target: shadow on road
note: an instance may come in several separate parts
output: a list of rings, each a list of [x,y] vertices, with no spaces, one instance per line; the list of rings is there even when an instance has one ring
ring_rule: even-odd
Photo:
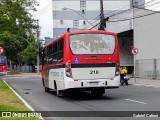
[[[88,101],[95,100],[93,101],[98,100],[113,100],[118,99],[120,98],[110,96],[106,96],[106,94],[105,94],[102,96],[94,96],[90,94],[92,93],[88,92],[84,91],[86,92],[79,92],[69,93],[68,95],[68,93],[63,96],[59,97],[62,99],[67,100],[77,101],[81,101],[86,100],[84,101],[90,100]],[[56,93],[56,91],[50,91],[49,93],[55,96],[57,96]]]

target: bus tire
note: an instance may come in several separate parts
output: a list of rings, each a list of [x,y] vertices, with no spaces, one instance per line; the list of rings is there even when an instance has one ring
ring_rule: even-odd
[[[97,89],[95,90],[91,90],[91,94],[94,96],[99,97],[103,96],[104,92],[105,94],[105,89]]]
[[[45,88],[45,92],[49,92],[50,89],[46,87]]]
[[[45,86],[44,81],[44,79],[42,79],[42,83],[43,87]]]

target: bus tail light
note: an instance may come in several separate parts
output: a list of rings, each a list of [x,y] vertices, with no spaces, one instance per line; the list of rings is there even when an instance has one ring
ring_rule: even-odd
[[[71,65],[70,61],[68,61],[65,66],[66,76],[68,77],[72,77]]]
[[[120,63],[118,62],[116,62],[116,67],[115,76],[118,76],[120,73]]]

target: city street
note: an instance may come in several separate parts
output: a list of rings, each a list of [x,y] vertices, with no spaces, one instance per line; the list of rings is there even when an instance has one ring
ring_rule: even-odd
[[[38,76],[23,76],[25,77],[19,76],[4,76],[3,78],[15,91],[19,93],[21,97],[27,101],[35,110],[36,111],[160,111],[160,88],[158,87],[149,87],[132,85],[126,86],[122,86],[121,85],[119,89],[112,89],[106,90],[106,92],[103,97],[92,97],[90,93],[86,92],[81,93],[77,95],[68,96],[64,97],[57,97],[55,92],[46,93],[43,88],[41,82],[41,78]],[[120,119],[124,120],[133,119],[135,118],[117,118],[113,117],[107,118],[100,118],[94,117],[96,118],[85,118],[88,119],[92,119],[96,120],[98,119],[111,120]],[[62,120],[66,119],[68,120],[72,119],[74,120],[76,118],[63,118],[57,117],[56,120]],[[83,119],[79,118],[79,120]],[[151,119],[153,118],[149,118],[147,119]],[[156,119],[155,117],[154,120]]]
[[[159,42],[160,26],[160,0],[24,0],[0,0],[0,34],[0,113],[0,120],[7,116],[10,119],[14,118],[25,119],[35,117],[41,120],[132,120],[160,120],[160,52],[158,52],[160,41]],[[83,92],[79,90],[88,90]]]

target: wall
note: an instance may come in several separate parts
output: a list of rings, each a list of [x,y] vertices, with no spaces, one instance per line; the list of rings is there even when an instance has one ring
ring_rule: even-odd
[[[58,34],[59,34],[63,33],[64,29],[68,28],[75,29],[89,29],[99,22],[100,6],[100,1],[98,0],[86,0],[86,8],[85,13],[84,15],[80,9],[80,0],[52,0],[53,2],[53,32],[55,38]],[[119,11],[125,10],[130,8],[130,0],[103,0],[104,6],[104,12],[105,16],[109,16],[113,14],[113,13],[117,13]],[[73,20],[79,20],[79,24],[77,27],[73,26]],[[63,10],[61,9],[66,7],[67,8],[73,9],[71,10]],[[82,24],[85,20],[86,24]],[[86,20],[84,19],[85,17],[86,19]]]
[[[160,32],[160,13],[152,14],[156,12],[152,11],[147,11],[145,10],[144,12],[136,11],[135,9],[135,16],[143,16],[145,17],[142,17],[134,19],[134,46],[138,48],[139,51],[137,55],[136,54],[136,59],[138,60],[143,59],[147,59],[160,58],[160,51],[159,53],[160,45],[160,36],[159,38]],[[146,16],[147,14],[151,14],[147,16]],[[141,15],[140,14],[141,12]]]
[[[131,19],[133,16],[133,10],[131,9],[127,10],[126,10],[120,13],[121,14],[116,14],[110,17],[109,16],[109,20],[106,24],[107,28],[106,26],[106,30],[116,32],[114,33],[119,33],[133,29],[133,20]]]

